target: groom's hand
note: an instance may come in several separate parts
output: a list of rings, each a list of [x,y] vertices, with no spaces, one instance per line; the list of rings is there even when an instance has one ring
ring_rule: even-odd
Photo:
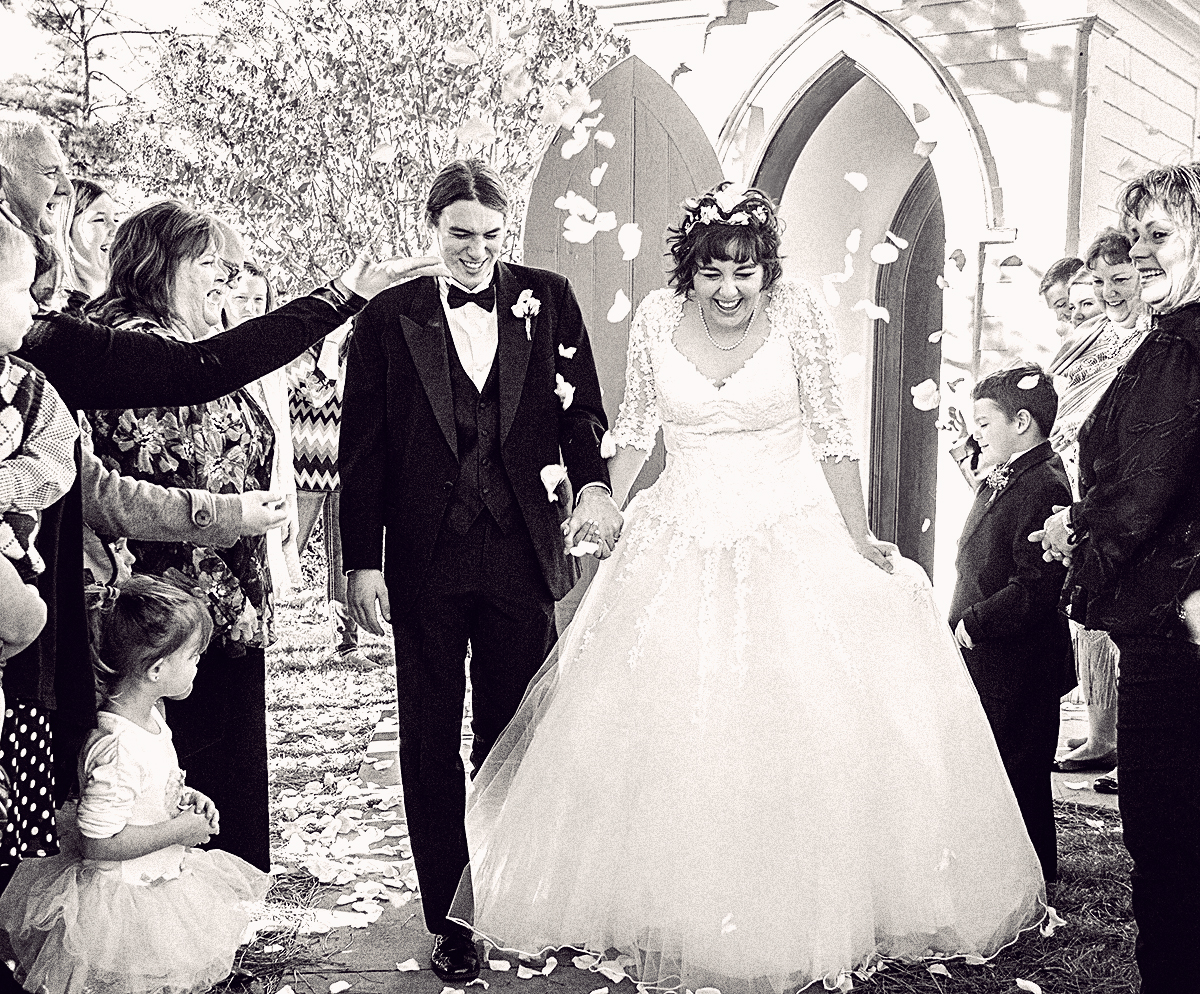
[[[605,559],[611,554],[620,536],[623,525],[623,516],[610,495],[601,487],[588,487],[582,491],[572,516],[562,525],[564,536],[564,553],[569,554],[573,546],[580,542],[593,542],[599,549],[593,554],[599,559]]]
[[[347,612],[352,620],[359,626],[376,635],[383,635],[384,631],[379,620],[379,614],[382,614],[383,620],[390,625],[390,604],[387,590],[382,571],[374,569],[360,569],[350,571],[347,578]],[[378,614],[376,609],[378,603]]]

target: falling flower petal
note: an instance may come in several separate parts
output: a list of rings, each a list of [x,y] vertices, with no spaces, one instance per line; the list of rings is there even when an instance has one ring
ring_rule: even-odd
[[[924,533],[928,531],[931,526],[931,520],[928,518],[924,518],[921,528],[921,532]]]
[[[594,141],[598,144],[608,149],[612,149],[615,143],[615,137],[611,132],[598,130],[594,134]]]
[[[467,45],[460,43],[447,43],[443,50],[443,57],[446,62],[457,67],[465,67],[477,64],[480,60],[478,55]]]
[[[533,86],[533,79],[527,71],[521,71],[514,75],[503,77],[501,92],[501,102],[510,105],[522,99],[529,93]]]
[[[559,343],[558,348],[558,352],[561,357],[568,359],[573,358],[577,351],[577,347],[566,347]]]
[[[606,161],[592,170],[590,176],[590,182],[593,187],[598,187],[602,181],[608,168],[608,162]]]
[[[933,332],[928,336],[928,341],[931,343],[936,344],[940,342],[945,333],[944,329],[940,329]]]
[[[1017,385],[1019,389],[1026,390],[1030,390],[1036,388],[1040,381],[1040,375],[1036,374],[1030,374],[1018,381]]]
[[[587,244],[591,242],[597,231],[595,224],[585,221],[581,216],[571,214],[564,221],[564,239],[570,242],[578,244]]]
[[[590,201],[569,189],[565,195],[556,199],[554,206],[561,210],[566,210],[570,213],[582,217],[587,220],[592,220],[596,217],[597,211]]]
[[[614,302],[607,313],[607,320],[611,323],[617,323],[621,321],[630,313],[631,307],[631,302],[622,289],[618,289],[615,294],[614,298]]]
[[[585,118],[581,118],[580,123],[589,129],[595,127],[604,119],[605,115],[601,113]]]
[[[511,963],[505,960],[488,960],[488,966],[491,971],[496,972],[506,972],[511,970]]]
[[[857,228],[851,231],[846,240],[846,248],[848,252],[853,253],[857,252],[860,246],[862,231]]]
[[[851,185],[861,193],[867,189],[868,183],[868,179],[864,174],[857,172],[847,172],[844,176],[845,181]]]
[[[497,136],[492,127],[484,121],[476,114],[471,114],[464,120],[455,133],[457,139],[465,144],[478,143],[489,144],[495,141]]]
[[[875,264],[884,265],[889,264],[897,260],[899,256],[899,252],[896,246],[886,242],[882,242],[873,246],[870,253],[870,257]]]
[[[930,118],[930,113],[926,107],[920,103],[914,103],[913,108],[913,119],[915,123],[921,123]]]
[[[573,401],[575,391],[575,387],[560,374],[556,374],[556,387],[554,392],[560,399],[564,410],[569,409]]]
[[[597,231],[611,231],[615,229],[617,225],[615,212],[601,212],[597,213],[594,223]]]
[[[552,98],[548,98],[544,104],[538,119],[538,124],[544,126],[558,126],[561,122],[564,111],[564,106]]]
[[[534,970],[523,964],[518,964],[517,973],[517,977],[520,979],[531,979],[536,975]]]
[[[540,477],[548,496],[548,500],[552,502],[558,502],[558,495],[557,491],[560,484],[566,480],[568,475],[565,467],[561,464],[550,464],[540,469]]]
[[[914,145],[914,154],[927,159],[937,147],[937,142],[927,142],[919,140]]]
[[[940,963],[936,963],[927,967],[927,969],[930,974],[948,977],[952,976],[948,968],[944,965]]]
[[[865,369],[866,362],[864,356],[860,353],[856,352],[852,352],[842,357],[839,363],[839,368],[841,375],[844,380],[850,380],[856,378],[862,374]]]
[[[721,925],[722,934],[729,934],[737,929],[737,925],[732,921],[733,917],[732,913],[728,913],[723,919]]]
[[[1085,780],[1086,781],[1064,781],[1063,785],[1069,789],[1074,790],[1079,790],[1087,788],[1090,786],[1090,782]]]
[[[956,248],[948,257],[949,260],[953,261],[960,272],[964,269],[966,262],[966,256],[962,249]]]
[[[331,994],[341,994],[341,992],[348,990],[351,986],[350,982],[343,981],[336,981],[330,985],[328,989]]]
[[[950,285],[943,275],[939,275],[936,279],[937,286],[943,290],[949,289]]]
[[[887,308],[875,304],[865,299],[861,299],[851,308],[855,311],[865,311],[867,317],[871,320],[882,320],[886,323],[890,323],[890,313]]]
[[[894,243],[897,248],[901,250],[906,250],[909,246],[909,242],[905,239],[899,237],[889,230],[886,235],[889,240]]]
[[[564,142],[561,151],[563,159],[568,160],[580,152],[587,144],[589,137],[589,132],[583,125],[577,124],[574,128],[571,138]]]
[[[606,431],[602,437],[600,447],[600,454],[603,459],[610,459],[616,454],[617,446],[615,441],[610,431]]]
[[[1047,905],[1047,920],[1040,926],[1040,931],[1043,937],[1048,937],[1052,936],[1057,928],[1066,925],[1066,921],[1060,917],[1054,907]]]
[[[835,278],[827,275],[823,279],[823,286],[826,299],[831,307],[837,307],[840,303],[840,295],[835,285]]]
[[[617,239],[623,253],[622,261],[631,261],[637,257],[640,251],[642,239],[642,233],[638,223],[630,222],[621,226],[618,232]]]
[[[931,379],[927,379],[909,389],[913,399],[913,405],[917,410],[928,411],[937,409],[940,404],[940,392],[936,383]]]
[[[1043,994],[1042,989],[1037,983],[1018,978],[1014,980],[1018,988],[1031,994]]]
[[[385,165],[389,165],[393,162],[399,150],[395,144],[387,143],[379,146],[371,153],[370,160]]]

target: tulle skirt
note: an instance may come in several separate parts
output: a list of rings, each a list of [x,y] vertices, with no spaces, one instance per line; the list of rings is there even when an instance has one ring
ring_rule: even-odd
[[[206,990],[230,974],[235,951],[250,920],[249,903],[264,898],[271,878],[230,853],[189,849],[184,852],[180,876],[143,885],[125,883],[118,867],[81,860],[76,853],[23,861],[0,900],[0,941],[18,964],[16,975],[26,990],[56,994],[175,994]]]
[[[472,860],[450,913],[499,948],[534,955],[559,947],[624,953],[637,980],[653,988],[716,986],[724,993],[801,987],[872,969],[883,958],[991,957],[1044,914],[1042,874],[976,693],[921,567],[902,559],[890,576],[857,555],[831,498],[787,512],[747,533],[697,536],[650,492],[630,503],[622,542],[598,572],[575,617],[475,780],[466,822]]]

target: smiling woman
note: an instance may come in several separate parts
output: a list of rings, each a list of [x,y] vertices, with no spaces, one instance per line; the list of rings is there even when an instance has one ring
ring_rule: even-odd
[[[189,783],[215,799],[223,813],[221,847],[264,869],[269,868],[265,718],[265,646],[272,641],[273,604],[265,535],[244,536],[227,549],[182,542],[129,542],[141,573],[181,577],[205,593],[215,622],[215,635],[201,661],[192,698],[171,704],[169,717]],[[87,412],[95,453],[123,474],[165,486],[225,493],[268,490],[275,440],[268,414],[249,386],[203,405]],[[216,220],[176,203],[163,201],[133,214],[112,239],[109,288],[88,308],[103,321],[120,328],[188,340],[205,339],[220,321],[227,273],[220,261],[222,238]]]
[[[1154,324],[1079,430],[1080,499],[1048,520],[1039,537],[1047,555],[1071,562],[1066,585],[1073,619],[1091,630],[1108,632],[1120,653],[1118,737],[1121,757],[1120,795],[1126,845],[1134,861],[1132,900],[1138,925],[1137,958],[1144,994],[1171,991],[1177,986],[1177,950],[1200,945],[1200,920],[1193,905],[1200,882],[1200,722],[1200,646],[1190,626],[1188,609],[1200,587],[1200,438],[1200,164],[1157,168],[1128,184],[1117,207],[1131,242],[1130,256],[1141,277],[1141,296],[1155,314]]]
[[[110,246],[119,222],[119,214],[116,204],[104,189],[86,178],[73,179],[73,208],[68,240],[70,267],[73,271],[73,282],[81,304],[104,291],[108,278]]]

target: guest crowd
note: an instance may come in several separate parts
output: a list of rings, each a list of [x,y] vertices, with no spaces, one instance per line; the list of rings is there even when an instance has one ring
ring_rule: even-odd
[[[463,678],[460,642],[435,628],[469,596],[512,603],[462,614],[461,633],[482,660],[509,658],[518,630],[530,646],[472,760],[477,771],[554,643],[553,598],[570,585],[569,560],[538,532],[589,542],[600,559],[614,553],[623,528],[599,451],[606,427],[582,317],[565,280],[497,262],[485,247],[508,222],[508,201],[488,170],[458,163],[431,191],[428,219],[444,258],[357,260],[339,277],[283,304],[230,223],[169,200],[124,215],[108,192],[86,178],[69,178],[57,139],[34,118],[0,117],[0,879],[0,958],[15,958],[24,990],[70,990],[81,969],[98,990],[204,989],[228,972],[247,901],[263,896],[270,879],[264,653],[275,637],[275,598],[300,582],[300,558],[320,519],[326,552],[332,658],[371,666],[358,647],[359,626],[379,631],[377,608],[395,627],[410,724],[421,727],[435,708],[461,715],[461,700],[411,662],[444,638],[445,670]],[[1180,953],[1200,941],[1193,900],[1200,883],[1200,341],[1200,164],[1155,169],[1127,185],[1118,203],[1122,228],[1101,231],[1084,255],[1051,265],[1039,289],[1058,319],[1062,345],[1048,368],[1017,362],[974,385],[974,433],[954,450],[975,498],[961,538],[949,626],[973,682],[1049,894],[1059,875],[1049,771],[1100,773],[1094,789],[1120,794],[1126,844],[1132,857],[1138,964],[1145,994],[1176,989]],[[771,232],[775,215],[767,198],[728,205],[720,187],[707,214],[687,213],[676,234],[678,294],[699,300],[695,348],[725,353],[772,340],[754,297],[720,298],[727,286],[779,263],[765,240],[738,254],[718,238],[694,250],[697,231]],[[543,348],[524,317],[525,363],[579,389],[568,425],[552,392],[553,428],[533,430],[506,403],[511,354],[496,345],[498,298],[520,282],[549,302],[554,335]],[[449,906],[467,857],[460,801],[439,810],[417,862],[424,891],[439,897],[434,968],[456,983],[479,967]],[[431,450],[408,442],[408,417],[477,474],[477,493],[444,481],[454,466],[427,471],[455,537],[431,519],[428,541],[395,523]],[[578,494],[549,509],[537,483],[507,482],[518,457],[501,443],[515,417],[538,466],[564,459]],[[442,308],[449,319],[436,336],[454,398],[415,415],[406,397],[432,374],[412,330]],[[432,779],[434,750],[407,734],[404,779],[415,827],[462,769],[431,785],[409,784],[410,770]],[[1057,759],[1059,700],[1077,684],[1087,705],[1088,734]],[[489,548],[528,572],[534,593],[519,601]],[[839,454],[822,468],[848,520],[852,510]],[[862,537],[858,553],[890,574],[894,549]],[[384,517],[389,561],[414,562],[406,579],[382,578]],[[54,932],[36,924],[69,904],[79,913]],[[190,933],[181,906],[216,924],[211,934]],[[342,478],[372,499],[350,508],[341,502]],[[482,279],[458,243],[484,244]],[[354,327],[369,299],[413,278],[412,292],[384,294]],[[728,306],[730,345],[709,326]],[[476,369],[467,358],[490,333],[490,353]],[[169,922],[134,944],[138,922]],[[344,399],[353,436],[338,445]],[[178,952],[180,928],[203,955]],[[440,586],[432,593],[417,582],[426,567]],[[534,505],[545,520],[520,532]],[[744,366],[722,371],[721,392]],[[350,519],[343,565],[341,516]]]

